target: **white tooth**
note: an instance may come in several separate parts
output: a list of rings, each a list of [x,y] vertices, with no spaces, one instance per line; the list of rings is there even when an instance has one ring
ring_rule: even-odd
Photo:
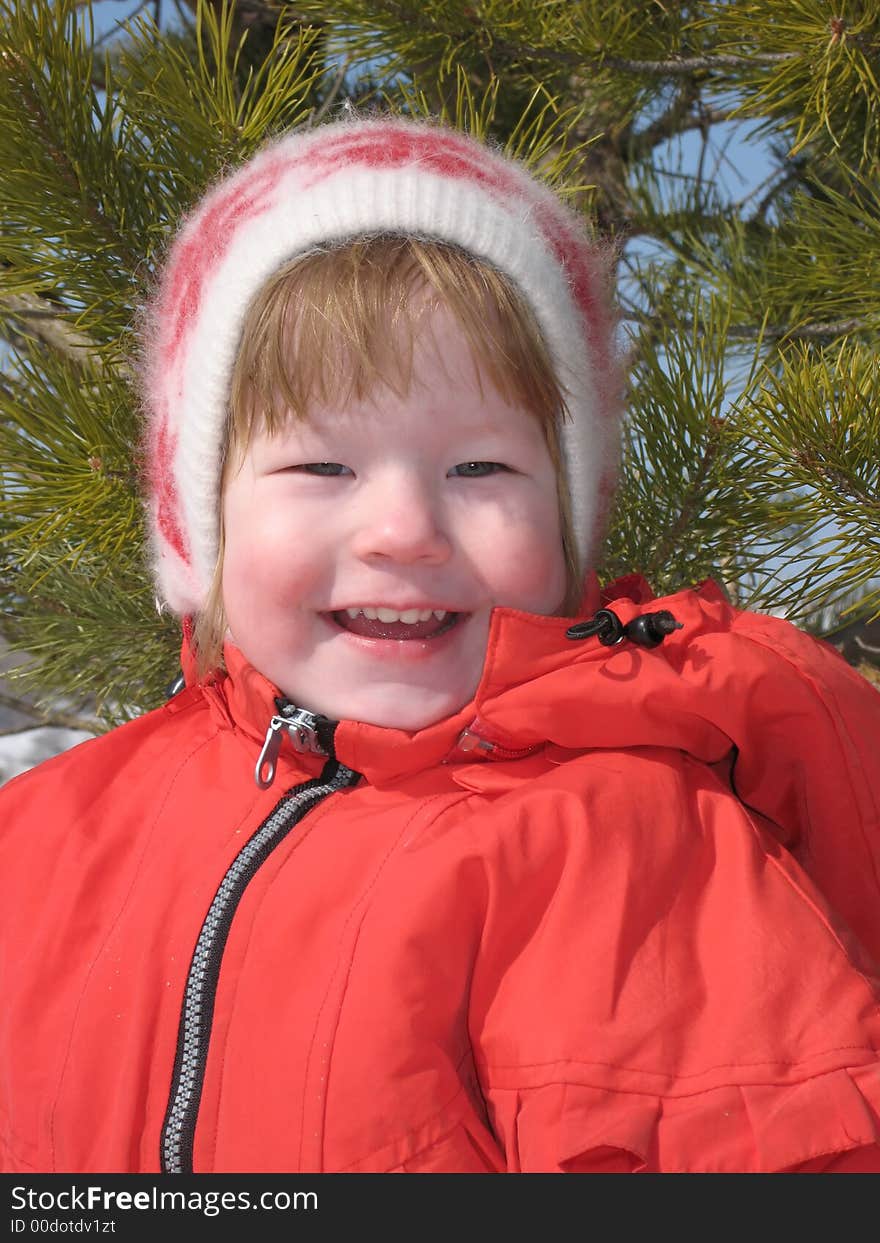
[[[375,609],[365,607],[360,610],[366,618],[372,620],[376,620],[379,612]]]
[[[355,619],[359,616],[361,610],[357,608],[347,608],[347,612],[350,618]]]
[[[380,608],[375,611],[375,615],[380,622],[388,623],[395,622],[400,619],[399,613],[395,610],[384,608]],[[371,610],[364,610],[366,615],[370,616]]]
[[[442,621],[447,615],[447,610],[433,610],[433,614],[437,619]]]
[[[404,611],[399,614],[399,620],[404,623],[409,624],[414,624],[425,619],[419,610],[415,609],[410,609]]]
[[[432,610],[419,611],[418,618],[419,622],[424,622],[429,620],[433,615]]]

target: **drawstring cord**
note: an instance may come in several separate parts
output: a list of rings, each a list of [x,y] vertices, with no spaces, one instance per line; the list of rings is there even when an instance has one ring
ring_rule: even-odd
[[[668,610],[642,614],[624,625],[614,612],[609,609],[599,609],[591,620],[578,623],[567,629],[566,637],[574,641],[596,636],[604,646],[613,646],[626,639],[639,646],[650,649],[659,645],[666,636],[683,627]]]

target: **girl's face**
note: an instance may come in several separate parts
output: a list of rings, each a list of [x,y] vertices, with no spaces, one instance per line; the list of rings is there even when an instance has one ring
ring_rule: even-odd
[[[255,432],[239,469],[231,474],[224,493],[225,551],[221,587],[231,638],[253,665],[299,706],[327,716],[416,731],[458,711],[473,697],[483,669],[491,610],[496,604],[548,615],[558,611],[567,589],[555,474],[539,421],[525,409],[509,405],[485,379],[481,389],[469,345],[451,315],[440,307],[428,313],[415,345],[412,386],[404,397],[382,386],[367,399],[312,410],[308,422],[292,421],[276,436]]]

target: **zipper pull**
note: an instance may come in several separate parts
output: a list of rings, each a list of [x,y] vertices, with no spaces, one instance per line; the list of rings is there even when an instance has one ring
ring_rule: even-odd
[[[320,743],[318,735],[318,717],[309,711],[290,705],[283,706],[279,705],[283,721],[287,729],[294,748],[301,753],[309,753],[321,755],[328,755],[327,749]]]
[[[459,736],[453,749],[443,762],[450,762],[457,757],[464,755],[474,759],[515,760],[534,754],[542,748],[543,743],[534,743],[519,747],[512,745],[513,739],[499,741],[486,737],[489,730],[477,717]]]
[[[287,723],[281,716],[272,716],[256,766],[254,775],[257,786],[261,789],[267,789],[272,785],[275,776],[277,759],[282,740],[282,731],[287,728]],[[263,769],[267,770],[265,777]]]
[[[496,749],[494,744],[481,737],[471,726],[463,730],[457,741],[455,750],[467,754],[477,750],[490,753]]]
[[[296,752],[327,756],[329,751],[319,735],[319,725],[333,725],[323,718],[280,699],[275,699],[280,713],[271,718],[255,770],[255,781],[259,788],[267,789],[272,785],[276,771],[277,759],[282,742],[283,730],[287,733]]]

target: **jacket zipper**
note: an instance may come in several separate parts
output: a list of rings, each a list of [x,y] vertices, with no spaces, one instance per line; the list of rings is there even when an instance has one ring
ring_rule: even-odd
[[[178,1042],[168,1106],[161,1134],[160,1161],[162,1173],[192,1173],[194,1140],[203,1087],[217,987],[222,959],[234,915],[247,887],[264,862],[308,812],[333,793],[355,785],[362,777],[331,758],[319,777],[292,787],[248,840],[229,867],[209,907],[198,938],[188,974],[178,1034]]]
[[[488,732],[478,719],[460,734],[450,759],[459,754],[470,754],[475,753],[482,758],[490,758],[498,760],[517,759],[531,755],[541,749],[544,743],[534,744],[519,748],[513,748],[489,737]]]
[[[279,698],[275,700],[279,711],[271,718],[260,754],[256,763],[254,776],[257,786],[262,789],[269,789],[274,780],[278,755],[281,747],[283,734],[286,733],[295,750],[300,753],[309,753],[325,756],[332,754],[332,739],[336,723],[297,707],[288,700]]]

